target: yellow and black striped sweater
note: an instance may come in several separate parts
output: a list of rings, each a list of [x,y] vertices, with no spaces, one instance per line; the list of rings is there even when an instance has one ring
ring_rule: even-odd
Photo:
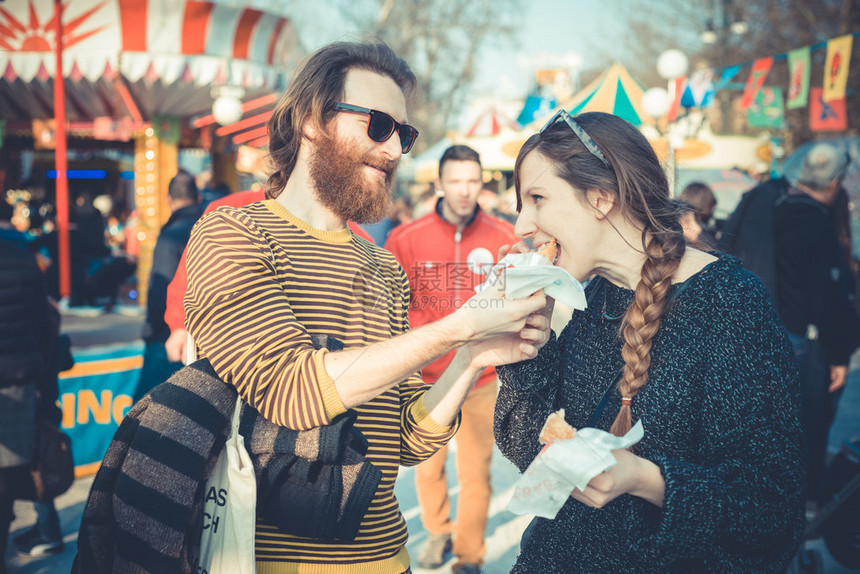
[[[326,350],[314,350],[309,333],[325,334],[343,341],[345,348],[362,347],[408,331],[409,281],[394,257],[387,251],[353,235],[348,229],[332,232],[313,229],[272,199],[236,209],[223,207],[202,218],[192,232],[187,256],[188,288],[185,299],[186,324],[199,349],[222,379],[236,386],[243,398],[276,424],[299,430],[324,425],[345,409],[322,362]],[[426,387],[417,373],[358,408],[357,426],[369,440],[368,459],[383,472],[383,478],[354,542],[331,544],[287,535],[259,519],[255,536],[258,573],[400,573],[409,566],[406,525],[393,492],[399,465],[412,466],[429,457],[452,437],[458,426],[442,427],[429,418],[423,399]]]

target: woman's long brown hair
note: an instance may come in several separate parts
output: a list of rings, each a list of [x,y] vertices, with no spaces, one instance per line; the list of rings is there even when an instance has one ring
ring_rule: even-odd
[[[532,151],[539,153],[552,163],[555,174],[583,195],[589,190],[598,189],[613,194],[622,216],[642,228],[641,247],[646,259],[641,270],[641,278],[634,291],[634,299],[624,315],[620,328],[624,341],[622,356],[625,363],[623,375],[618,385],[621,396],[632,399],[647,382],[651,359],[652,344],[666,310],[671,283],[686,248],[679,217],[683,210],[679,204],[671,199],[667,179],[659,160],[645,137],[627,121],[610,114],[593,112],[576,116],[576,120],[602,151],[611,167],[606,166],[590,153],[566,123],[561,121],[528,139],[521,149],[516,162],[514,175],[517,192],[518,211],[521,206],[519,173],[523,158]],[[631,406],[624,400],[610,431],[619,436],[629,431],[632,425]]]

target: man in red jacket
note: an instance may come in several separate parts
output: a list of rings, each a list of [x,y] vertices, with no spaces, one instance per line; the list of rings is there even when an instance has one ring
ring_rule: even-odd
[[[167,288],[167,303],[164,318],[170,330],[170,335],[165,343],[166,352],[169,360],[175,362],[185,362],[186,352],[187,331],[185,327],[185,314],[183,301],[187,287],[186,252],[184,250],[173,279]],[[204,212],[206,214],[222,206],[235,207],[241,207],[255,202],[264,200],[264,189],[237,192],[210,202]],[[372,243],[372,238],[356,223],[349,221],[348,225],[355,234]]]
[[[413,329],[432,322],[453,312],[474,294],[474,287],[483,282],[501,246],[517,242],[512,225],[483,212],[476,201],[482,188],[482,170],[479,154],[467,146],[457,145],[448,148],[441,157],[436,185],[445,195],[437,201],[434,212],[391,232],[386,246],[396,257],[407,273],[411,287],[410,324]],[[445,467],[447,446],[416,467],[416,485],[424,526],[428,533],[428,542],[417,563],[423,568],[437,568],[445,562],[446,553],[450,548],[458,559],[452,571],[463,574],[479,573],[485,551],[484,536],[491,493],[490,482],[490,465],[493,447],[493,419],[497,382],[494,369],[487,368],[462,406],[462,422],[457,435],[457,469],[460,491],[456,524],[451,521]],[[433,384],[448,366],[455,353],[450,353],[421,370],[424,381]]]

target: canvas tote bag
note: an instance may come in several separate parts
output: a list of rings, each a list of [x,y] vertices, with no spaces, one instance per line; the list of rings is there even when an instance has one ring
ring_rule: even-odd
[[[239,430],[240,417],[243,401],[238,396],[231,423],[231,432],[218,458],[212,474],[206,482],[203,509],[203,527],[198,557],[193,561],[193,571],[203,574],[255,574],[256,480],[252,463]],[[196,349],[189,334],[187,353],[191,363],[196,359]]]

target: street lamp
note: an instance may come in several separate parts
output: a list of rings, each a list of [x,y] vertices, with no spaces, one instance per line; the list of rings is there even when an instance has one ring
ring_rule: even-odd
[[[244,89],[240,87],[225,85],[211,88],[211,94],[214,99],[212,106],[212,114],[216,121],[223,126],[235,123],[241,119],[243,114],[241,97],[244,95]]]
[[[728,54],[729,42],[732,36],[741,36],[748,31],[749,26],[742,16],[741,8],[734,4],[734,0],[714,0],[714,18],[707,21],[705,28],[700,35],[700,40],[707,45],[716,45],[719,51],[719,69],[725,69],[728,64]],[[728,130],[729,104],[727,93],[722,89],[717,95],[720,108],[720,131],[725,134]]]
[[[676,149],[684,145],[684,139],[677,122],[667,122],[665,131],[659,128],[659,120],[665,117],[676,97],[675,91],[677,87],[676,79],[683,76],[687,73],[689,63],[685,54],[677,49],[670,49],[662,53],[657,59],[657,70],[659,75],[668,82],[668,90],[660,87],[647,90],[643,96],[642,104],[646,113],[658,120],[658,131],[667,138],[667,176],[670,192],[674,195],[674,188],[676,165]]]

